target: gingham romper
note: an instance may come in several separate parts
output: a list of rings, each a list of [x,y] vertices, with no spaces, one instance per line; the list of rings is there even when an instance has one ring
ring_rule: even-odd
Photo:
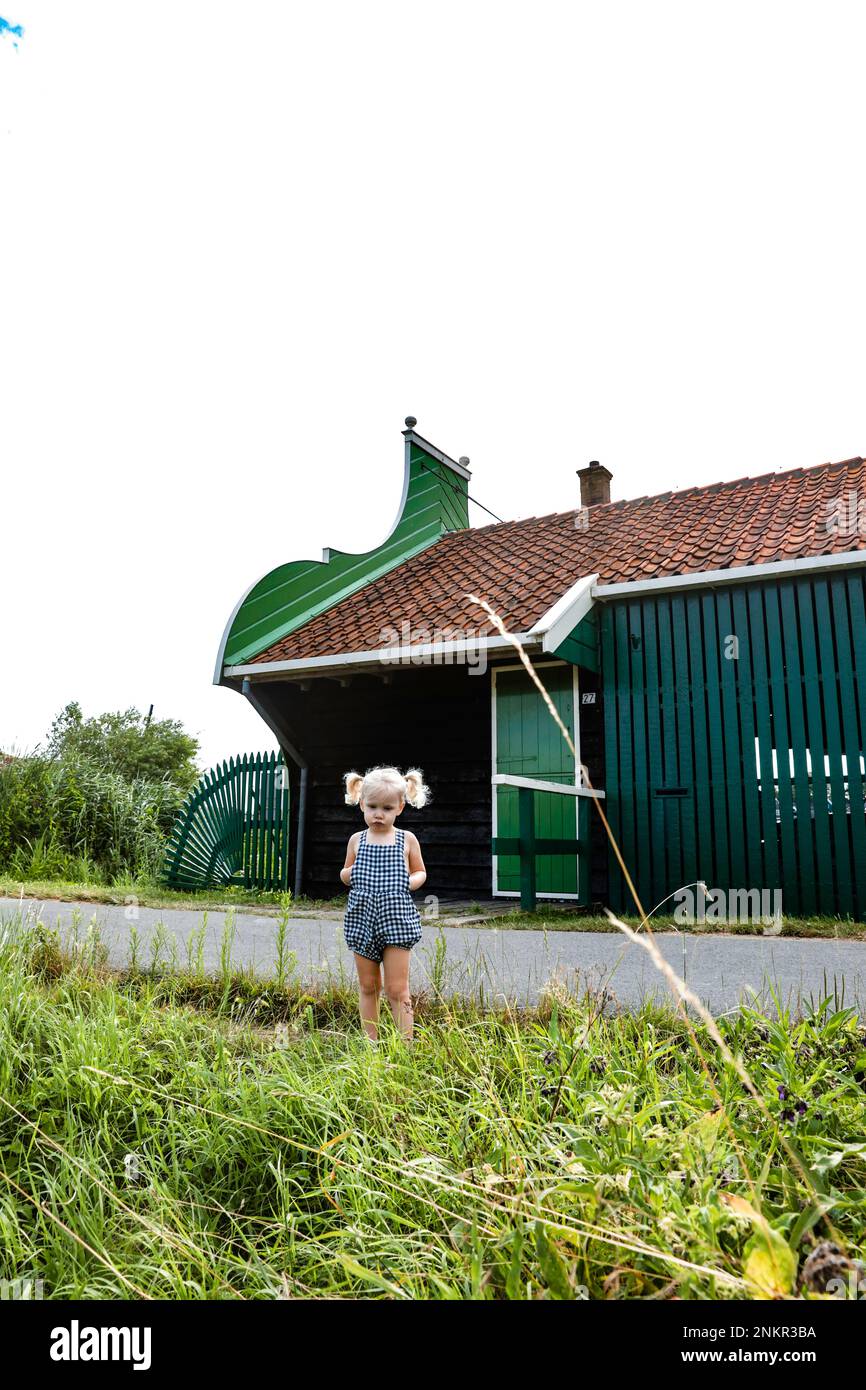
[[[345,942],[352,951],[376,962],[382,962],[385,946],[410,948],[422,939],[420,916],[409,889],[409,875],[405,860],[405,832],[396,827],[394,845],[369,844],[367,828],[362,832],[353,866],[344,925]]]

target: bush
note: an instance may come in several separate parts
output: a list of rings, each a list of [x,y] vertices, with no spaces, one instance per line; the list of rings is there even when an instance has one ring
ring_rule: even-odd
[[[0,865],[21,878],[60,877],[76,881],[112,880],[121,875],[143,878],[155,877],[161,864],[165,841],[184,798],[183,790],[170,781],[139,777],[129,778],[80,757],[53,758],[38,754],[0,766]]]
[[[200,776],[194,760],[199,746],[196,738],[185,732],[180,722],[175,720],[152,720],[134,708],[85,718],[78,702],[70,702],[53,721],[44,754],[53,760],[85,762],[92,767],[121,774],[129,781],[140,779],[161,783],[167,780],[184,793],[191,791]]]

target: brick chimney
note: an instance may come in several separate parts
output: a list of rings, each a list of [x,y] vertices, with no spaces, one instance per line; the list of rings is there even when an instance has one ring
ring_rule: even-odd
[[[610,482],[613,475],[596,460],[592,460],[587,467],[576,471],[580,481],[580,500],[582,509],[610,502]]]

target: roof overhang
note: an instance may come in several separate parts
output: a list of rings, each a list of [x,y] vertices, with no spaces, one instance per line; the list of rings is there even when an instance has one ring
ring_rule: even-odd
[[[757,565],[746,565],[615,584],[597,584],[598,574],[581,577],[543,614],[528,632],[513,635],[530,654],[553,653],[598,602],[701,588],[825,573],[866,565],[866,548],[851,551]],[[350,673],[391,671],[395,668],[443,664],[476,664],[481,652],[495,656],[513,647],[513,642],[501,635],[387,647],[324,656],[226,666],[222,677],[229,681],[247,679],[254,682],[344,675]]]
[[[500,635],[459,640],[399,645],[369,651],[353,652],[272,662],[264,662],[226,667],[224,673],[226,680],[281,680],[361,673],[386,673],[398,668],[428,665],[475,664],[464,659],[482,654],[497,655],[513,648],[513,643]],[[531,632],[515,634],[516,640],[530,652],[544,650],[540,637]]]

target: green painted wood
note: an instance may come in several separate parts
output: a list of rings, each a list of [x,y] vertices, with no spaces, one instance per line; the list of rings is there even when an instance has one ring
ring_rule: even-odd
[[[607,604],[602,606],[599,618],[600,652],[604,686],[603,712],[604,730],[606,815],[615,835],[621,839],[622,827],[620,788],[621,774],[619,755],[619,707],[614,628],[615,624],[615,607]],[[613,910],[622,912],[623,908],[623,882],[612,848],[609,844],[607,853],[609,896]]]
[[[861,764],[863,745],[859,730],[864,726],[859,721],[850,625],[851,615],[846,580],[835,576],[829,583],[835,650],[838,662],[838,692],[841,709],[842,740],[845,760],[845,778],[849,810],[846,815],[851,843],[853,912],[860,920],[866,912],[866,780]]]
[[[732,591],[733,627],[739,641],[739,655],[736,665],[736,685],[740,732],[740,759],[745,826],[744,848],[747,886],[759,886],[765,883],[765,871],[761,817],[761,792],[758,771],[755,687],[748,610],[745,593],[736,588]]]
[[[566,854],[576,855],[580,842],[579,838],[541,839],[533,836],[531,843],[535,848],[536,856],[543,854],[555,855]],[[523,842],[520,836],[512,837],[495,836],[491,840],[492,853],[496,855],[520,855]],[[585,804],[589,799],[581,798],[580,805]]]
[[[785,912],[861,915],[866,911],[866,568],[843,577],[809,576],[604,604],[599,623],[604,712],[607,815],[644,902],[657,901],[697,878],[720,889],[782,889]],[[621,873],[611,872],[610,900],[617,909],[627,906]]]
[[[866,748],[866,616],[864,612],[864,573],[860,572],[846,577],[846,593],[850,624],[853,677],[859,721],[861,754]],[[866,883],[862,877],[857,880],[861,911],[866,915]],[[864,781],[864,793],[866,793],[866,781]],[[852,804],[852,816],[855,811]]]
[[[680,785],[682,780],[679,773],[677,716],[675,693],[675,679],[671,600],[665,596],[657,602],[658,653],[662,735],[663,783],[667,787]],[[663,826],[658,862],[664,865],[664,872],[658,886],[661,890],[656,902],[667,893],[666,884],[672,881],[679,883],[686,881],[683,875],[681,833],[682,811],[679,799],[667,798],[655,798],[661,803]]]
[[[518,813],[519,837],[521,845],[520,862],[520,900],[523,910],[534,911],[536,906],[536,856],[535,833],[534,792],[528,788],[518,787]]]
[[[644,799],[649,805],[648,829],[650,834],[647,858],[649,867],[646,880],[650,883],[650,908],[664,895],[662,885],[668,877],[666,829],[664,800],[653,793],[664,784],[661,706],[658,698],[660,691],[657,622],[658,606],[651,601],[640,605],[646,694],[646,744],[648,797]]]
[[[834,636],[828,582],[824,578],[815,580],[813,590],[821,685],[819,693],[826,735],[831,810],[830,817],[833,843],[832,862],[834,870],[829,912],[840,911],[847,915],[854,915],[853,868],[851,860],[851,816],[846,807],[846,789],[843,765],[841,722],[841,683],[834,647]]]
[[[797,912],[802,911],[801,869],[797,840],[794,806],[793,770],[791,766],[791,736],[787,705],[785,660],[782,636],[779,593],[777,586],[767,586],[763,591],[764,599],[773,730],[773,744],[777,756],[776,781],[781,839],[783,903],[786,911]]]
[[[578,906],[589,907],[591,893],[590,878],[591,859],[590,850],[591,839],[590,820],[590,799],[582,796],[578,801],[577,815],[578,827]]]
[[[573,786],[575,781],[574,758],[529,675],[523,669],[496,672],[496,773],[526,776]],[[576,838],[575,798],[554,793],[537,793],[535,803],[535,833],[539,840]],[[574,740],[575,718],[573,695],[573,671],[570,664],[542,665],[538,671],[562,720]],[[542,855],[535,864],[538,893],[571,895],[577,893],[577,865],[559,857]],[[499,786],[495,789],[497,813],[497,835],[508,836],[519,834],[519,803],[515,787]],[[498,859],[497,889],[506,892],[522,891],[520,862],[515,858],[507,857]]]
[[[288,885],[290,795],[280,787],[283,765],[280,753],[273,753],[232,758],[207,771],[188,797],[169,836],[163,868],[163,880],[177,887],[192,888],[223,884],[240,879],[246,887],[269,889]]]
[[[776,889],[782,886],[779,852],[779,839],[776,815],[775,779],[773,773],[773,737],[770,708],[763,592],[758,586],[748,586],[747,592],[740,589],[735,597],[735,612],[739,604],[747,608],[755,718],[755,736],[757,740],[760,771],[758,783],[762,872],[760,878],[754,880],[764,886]],[[741,616],[737,621],[745,628],[745,618]]]
[[[600,670],[600,628],[598,611],[593,607],[556,649],[553,654],[562,659],[595,672]]]
[[[618,784],[620,849],[633,877],[636,864],[635,805],[637,792],[632,741],[632,690],[630,668],[628,615],[627,606],[623,604],[614,606],[615,642],[615,678],[619,748],[619,777]]]
[[[632,702],[632,728],[634,771],[637,788],[645,789],[648,785],[648,753],[646,711],[645,645],[641,603],[631,603],[628,607],[628,627],[631,687],[635,697]],[[649,799],[643,789],[643,795],[638,791],[634,798],[635,850],[638,880],[651,885],[654,862],[650,837],[650,822]]]
[[[708,883],[723,888],[740,885],[732,881],[729,847],[728,814],[726,787],[725,749],[720,692],[720,655],[714,596],[711,591],[701,594],[701,609],[706,677],[707,717],[710,757],[710,811],[713,837],[715,872]]]
[[[671,621],[673,645],[673,693],[667,690],[668,670],[663,667],[663,682],[667,701],[672,699],[677,731],[677,765],[676,784],[685,785],[689,790],[688,798],[678,804],[681,854],[681,884],[693,883],[699,878],[696,851],[695,820],[695,775],[692,728],[692,696],[685,601],[681,595],[671,598]]]
[[[408,442],[408,481],[406,497],[400,517],[384,543],[360,555],[331,550],[327,561],[292,561],[273,570],[252,588],[239,606],[226,643],[223,665],[242,665],[313,618],[432,545],[448,530],[468,528],[468,482],[412,440]]]
[[[695,787],[696,815],[695,819],[697,878],[715,886],[715,844],[711,816],[710,764],[703,631],[701,620],[701,602],[699,593],[690,593],[686,599],[686,615],[688,632],[694,738]]]
[[[725,799],[728,818],[730,879],[730,887],[748,887],[752,883],[747,870],[744,828],[745,816],[743,790],[745,772],[739,724],[741,705],[737,679],[742,652],[737,655],[739,638],[748,635],[735,633],[730,594],[722,590],[715,595],[715,603],[721,710]],[[750,751],[751,762],[754,766],[754,742]]]
[[[779,585],[779,597],[791,743],[793,761],[796,814],[795,819],[800,877],[800,893],[801,909],[808,914],[815,913],[817,906],[815,853],[811,805],[810,773],[808,763],[803,684],[799,646],[799,633],[794,585],[789,581]]]
[[[833,914],[836,897],[830,836],[830,817],[828,813],[828,784],[825,768],[824,713],[827,702],[823,700],[822,679],[819,671],[815,633],[812,584],[800,584],[795,587],[800,653],[802,667],[807,739],[809,752],[811,805],[816,861],[816,894],[820,913]],[[828,675],[831,687],[835,686],[835,661],[831,660]]]

